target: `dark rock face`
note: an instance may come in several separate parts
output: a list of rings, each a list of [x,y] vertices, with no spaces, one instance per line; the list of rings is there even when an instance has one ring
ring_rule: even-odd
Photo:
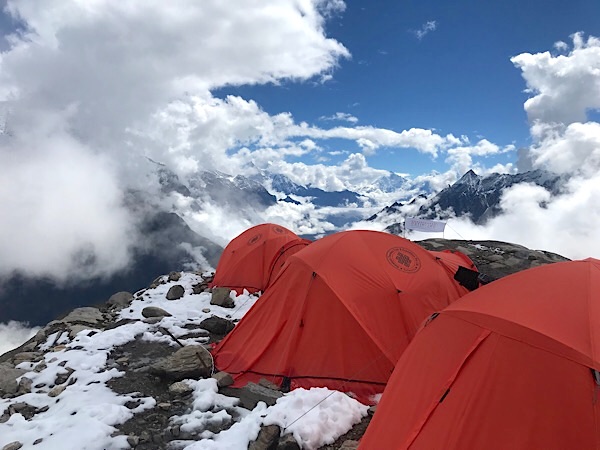
[[[471,169],[454,184],[438,193],[432,200],[430,204],[421,208],[418,217],[433,219],[439,216],[438,211],[452,210],[456,216],[469,215],[475,223],[483,223],[500,212],[499,202],[504,190],[519,183],[533,183],[545,188],[554,194],[558,193],[561,183],[560,177],[548,172],[539,170],[512,175],[508,174],[493,174],[486,177],[477,176]]]
[[[557,262],[568,261],[568,258],[549,252],[529,249],[523,246],[496,241],[476,241],[448,240],[435,238],[415,242],[428,250],[439,251],[449,249],[460,251],[470,257],[480,272],[489,282],[507,275],[541,265]]]

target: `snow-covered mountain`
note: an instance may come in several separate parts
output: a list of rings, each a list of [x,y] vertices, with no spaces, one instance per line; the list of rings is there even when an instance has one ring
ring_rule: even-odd
[[[469,169],[457,182],[435,195],[428,204],[421,207],[418,216],[425,218],[447,217],[469,215],[474,223],[483,223],[500,212],[500,200],[504,190],[520,183],[532,183],[543,187],[554,195],[558,193],[561,185],[561,179],[558,175],[542,170],[537,170],[516,174],[492,174],[485,177],[479,176]]]
[[[409,202],[395,202],[369,217],[366,221],[379,223],[382,229],[395,234],[401,234],[403,230],[402,225],[404,217],[411,216],[429,219],[445,219],[453,217],[469,216],[474,223],[482,224],[500,212],[500,200],[505,190],[519,183],[529,183],[541,186],[548,190],[552,195],[558,194],[564,180],[557,175],[547,171],[538,170],[515,174],[493,174],[483,177],[470,170],[456,182],[431,197],[427,197],[424,193],[417,195]]]

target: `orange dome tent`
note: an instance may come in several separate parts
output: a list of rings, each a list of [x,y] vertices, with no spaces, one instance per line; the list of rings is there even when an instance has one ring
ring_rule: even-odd
[[[449,276],[443,266],[430,252],[403,238],[386,233],[371,231],[345,231],[322,238],[290,257],[269,289],[251,309],[235,328],[213,351],[216,367],[233,375],[236,387],[263,378],[292,387],[324,386],[340,390],[351,391],[365,401],[373,394],[382,392],[397,360],[421,324],[431,313],[442,309],[468,291]]]
[[[299,238],[295,233],[282,226],[270,223],[265,223],[248,229],[231,241],[224,250],[219,261],[211,287],[227,287],[240,292],[246,289],[251,293],[265,290],[276,276],[288,257],[300,250],[312,241]]]
[[[359,448],[363,450],[396,449],[600,449],[600,260],[588,259],[583,261],[556,263],[514,274],[483,287],[454,303],[434,318],[419,332],[398,363]]]

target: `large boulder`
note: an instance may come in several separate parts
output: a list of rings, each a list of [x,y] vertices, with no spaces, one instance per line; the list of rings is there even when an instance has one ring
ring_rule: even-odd
[[[180,381],[189,378],[205,378],[210,377],[213,371],[213,364],[212,357],[208,351],[201,346],[192,345],[181,348],[171,355],[157,362],[150,367],[150,372],[162,378],[172,381]]]

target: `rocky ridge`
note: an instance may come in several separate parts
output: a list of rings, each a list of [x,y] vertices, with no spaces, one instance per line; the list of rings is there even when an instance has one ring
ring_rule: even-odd
[[[134,293],[118,292],[99,307],[81,307],[50,323],[19,348],[0,356],[0,427],[26,427],[36,419],[69,407],[69,392],[81,388],[82,380],[88,380],[86,386],[103,385],[117,396],[120,414],[128,419],[114,425],[112,435],[119,448],[154,449],[177,449],[201,439],[215,438],[233,426],[260,402],[274,406],[285,394],[266,380],[242,389],[230,389],[231,377],[223,373],[215,373],[207,346],[223,338],[257,299],[253,296],[236,296],[226,291],[213,296],[208,290],[209,274],[175,272],[158,278],[147,288]],[[457,249],[471,257],[488,282],[514,272],[567,259],[555,254],[497,241],[468,241],[430,239],[418,243],[430,250]],[[299,444],[288,431],[272,424],[262,426],[255,441],[248,444],[250,449],[300,449]],[[322,448],[330,450],[355,448],[370,419],[370,415],[366,415],[333,443]],[[0,440],[1,450],[24,448],[46,448],[53,436],[30,436],[30,442]],[[219,404],[201,405],[195,395],[201,385],[215,390],[213,395],[221,395]],[[203,416],[202,426],[191,427],[182,417]],[[86,368],[98,357],[104,365],[92,375]],[[76,362],[78,356],[90,359],[89,363]],[[94,337],[107,336],[99,343],[93,343]],[[134,339],[113,336],[130,333]],[[75,411],[71,414],[82,415],[84,411]],[[185,380],[198,380],[195,384]]]

